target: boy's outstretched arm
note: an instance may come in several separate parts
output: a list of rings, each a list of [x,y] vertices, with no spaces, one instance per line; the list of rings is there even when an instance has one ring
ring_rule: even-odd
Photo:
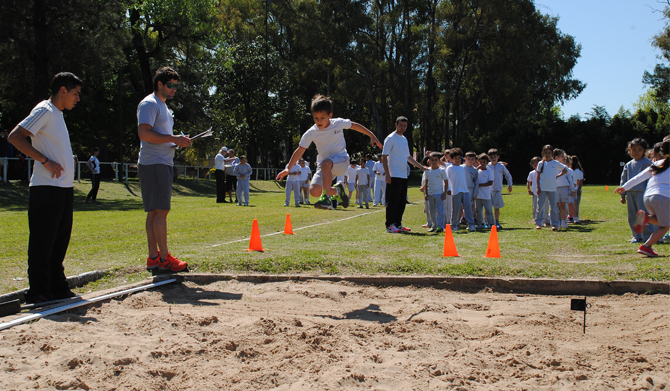
[[[290,168],[293,167],[302,156],[306,150],[307,149],[299,146],[293,153],[291,157],[289,162],[284,170],[283,170],[277,175],[276,180],[280,180],[289,174]]]
[[[383,146],[378,139],[372,132],[362,125],[358,123],[352,121],[352,125],[350,129],[354,130],[366,135],[371,138],[371,144],[376,146],[380,148],[383,148]]]

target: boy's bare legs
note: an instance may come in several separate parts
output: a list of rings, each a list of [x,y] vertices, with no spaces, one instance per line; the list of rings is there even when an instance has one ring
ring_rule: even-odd
[[[499,209],[494,209],[494,212],[495,222],[498,222],[499,221],[500,209],[498,208]]]
[[[163,258],[168,254],[167,237],[167,216],[170,210],[154,210],[147,213],[146,224],[147,239],[148,241],[149,257],[154,258],[157,256],[156,250],[158,249]]]
[[[332,182],[332,171],[333,163],[331,159],[326,159],[320,163],[321,174],[322,178],[322,186],[315,185],[314,188],[319,187],[318,195],[316,195],[314,190],[310,189],[312,195],[316,197],[320,197],[325,189],[325,194],[328,196],[333,196],[338,194],[338,190],[331,186]]]

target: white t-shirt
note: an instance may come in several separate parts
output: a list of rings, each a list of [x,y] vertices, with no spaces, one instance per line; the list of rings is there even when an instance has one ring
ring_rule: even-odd
[[[225,157],[220,153],[216,155],[215,160],[215,169],[218,170],[225,170]]]
[[[304,167],[300,167],[301,174],[299,176],[299,180],[302,182],[307,181],[309,178],[309,174],[313,173],[309,166],[305,165]]]
[[[100,163],[97,157],[95,156],[90,156],[92,157],[88,160],[90,163],[92,168],[92,174],[99,174],[100,172]]]
[[[376,178],[376,180],[385,180],[385,171],[382,162],[376,162],[374,165],[373,170],[373,174],[375,170],[377,172],[380,174],[374,174]]]
[[[357,170],[359,166],[357,164],[355,167],[351,167],[351,165],[350,165],[344,175],[346,177],[347,183],[355,183],[356,177],[356,170]]]
[[[366,167],[358,166],[355,171],[357,179],[357,185],[359,186],[368,185],[369,171]]]
[[[422,180],[422,184],[425,182],[427,186],[427,194],[430,195],[441,194],[445,192],[445,186],[444,181],[447,180],[447,176],[446,171],[440,168],[435,169],[429,169],[423,172]]]
[[[563,170],[566,166],[555,160],[547,161],[542,160],[538,165],[536,170],[539,174],[539,187],[541,191],[556,191],[557,185],[557,177]]]
[[[336,164],[350,159],[346,150],[346,145],[343,130],[351,128],[352,123],[349,119],[335,118],[331,118],[329,126],[322,130],[315,125],[308,129],[303,135],[298,146],[308,149],[313,141],[318,151],[317,163],[321,163],[323,160],[330,159]]]
[[[659,174],[653,175],[653,171],[648,167],[637,175],[626,182],[623,186],[626,191],[628,191],[638,184],[648,180],[646,189],[643,196],[658,195],[670,198],[670,169],[667,169]],[[665,159],[651,163],[654,165],[661,166],[665,160]]]
[[[239,157],[234,156],[236,157],[227,157],[225,158],[226,164],[225,168],[226,170],[226,175],[233,176],[234,176],[234,167],[239,164],[240,164],[240,160]]]
[[[501,191],[503,187],[503,177],[505,177],[508,186],[512,186],[512,177],[506,167],[502,163],[498,162],[495,166],[491,163],[488,163],[487,168],[494,173],[494,182],[492,187],[492,191]]]
[[[494,173],[487,168],[482,170],[478,170],[478,176],[479,188],[477,196],[477,199],[481,199],[485,200],[487,199],[491,199],[491,192],[492,186],[480,186],[483,184],[494,181]]]
[[[382,155],[387,155],[389,174],[391,177],[407,179],[407,158],[410,156],[407,139],[402,135],[400,135],[394,131],[385,138],[383,148]]]
[[[300,175],[287,175],[287,181],[290,182],[297,182],[301,179],[299,179]],[[297,164],[296,164],[289,170],[289,174],[298,173],[302,172],[300,171],[301,167]]]
[[[583,173],[579,168],[573,171],[573,176],[574,186],[576,190],[578,187],[578,183],[579,181],[584,179],[583,174]]]
[[[464,167],[451,164],[446,170],[447,177],[451,192],[452,192],[452,196],[461,193],[469,193],[467,186],[465,172]]]
[[[527,178],[527,182],[531,182],[531,190],[533,194],[533,195],[537,195],[537,171],[533,170],[531,170]]]
[[[574,188],[573,183],[573,177],[572,173],[573,173],[572,169],[566,166],[567,170],[567,171],[566,175],[560,176],[562,177],[557,178],[557,187],[568,187],[571,192]]]
[[[174,119],[172,113],[164,102],[159,99],[153,92],[144,98],[140,103],[137,110],[138,125],[147,124],[151,126],[153,131],[162,134],[173,135]],[[141,140],[141,144],[138,163],[143,165],[162,164],[172,166],[175,152],[174,143],[151,143],[147,141]]]
[[[19,125],[31,133],[32,146],[52,161],[61,165],[64,169],[59,178],[53,177],[50,171],[43,166],[40,162],[36,162],[30,181],[30,186],[52,186],[66,188],[73,188],[74,171],[75,173],[73,155],[69,135],[62,112],[52,104],[50,100],[44,100],[36,105],[28,116]]]

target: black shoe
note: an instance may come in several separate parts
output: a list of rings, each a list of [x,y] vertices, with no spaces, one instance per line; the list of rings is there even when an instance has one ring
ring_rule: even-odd
[[[349,206],[349,198],[343,183],[341,182],[337,182],[334,187],[338,189],[338,194],[335,199],[340,202],[343,207],[346,208]]]
[[[25,300],[26,304],[39,304],[53,301],[55,300],[53,296],[49,293],[45,294],[39,294],[35,295],[27,294],[25,296]]]
[[[77,297],[77,294],[68,289],[63,291],[57,292],[53,292],[52,295],[55,300],[67,299],[70,298]]]

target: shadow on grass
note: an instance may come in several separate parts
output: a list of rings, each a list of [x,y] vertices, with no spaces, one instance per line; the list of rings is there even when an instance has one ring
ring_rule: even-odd
[[[143,204],[141,200],[109,200],[101,201],[97,204],[90,203],[88,204],[85,203],[86,197],[85,195],[81,196],[75,196],[74,205],[74,212],[88,212],[111,211],[125,211],[143,209]]]
[[[397,321],[396,317],[386,313],[382,312],[379,306],[375,304],[370,304],[365,308],[357,310],[352,311],[344,314],[341,317],[329,315],[314,315],[323,318],[328,318],[336,320],[342,320],[355,319],[367,321],[378,322],[382,324],[389,323]]]
[[[5,183],[0,181],[0,205],[2,205],[2,209],[13,211],[18,211],[27,210],[28,204],[29,187],[28,183],[19,181],[13,181]]]

